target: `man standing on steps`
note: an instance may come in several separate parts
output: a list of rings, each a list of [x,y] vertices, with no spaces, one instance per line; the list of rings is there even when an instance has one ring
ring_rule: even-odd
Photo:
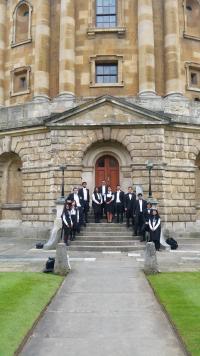
[[[135,218],[135,225],[134,230],[136,236],[138,233],[141,237],[142,233],[142,229],[144,222],[144,212],[146,209],[147,205],[147,201],[143,199],[142,193],[139,193],[138,196],[138,200],[136,200],[135,208],[134,212]]]
[[[82,203],[83,213],[83,217],[84,223],[88,223],[88,219],[89,205],[90,200],[89,189],[87,189],[87,182],[83,182],[82,184],[82,188],[80,188],[78,193],[81,198],[82,196]]]
[[[124,192],[120,190],[120,185],[117,185],[116,190],[115,194],[114,192],[115,201],[114,199],[115,206],[115,210],[117,217],[117,223],[123,223],[124,206]]]
[[[101,185],[99,188],[98,186],[99,192],[102,196],[103,203],[101,205],[101,219],[102,219],[104,215],[106,218],[107,213],[106,208],[106,198],[105,200],[106,195],[108,192],[108,188],[106,184],[105,180],[103,180]]]
[[[80,195],[77,187],[74,187],[73,190],[73,192],[68,195],[67,200],[72,202],[73,200],[74,202],[75,199],[76,203],[79,213],[79,218],[80,226],[83,225],[85,226],[86,225],[83,218],[83,199],[81,195]]]
[[[125,194],[124,199],[124,207],[126,215],[126,225],[128,229],[130,226],[130,220],[131,218],[131,222],[132,228],[134,223],[134,218],[133,216],[135,208],[136,200],[136,196],[134,192],[133,194],[133,190],[131,186],[128,187],[128,192]]]

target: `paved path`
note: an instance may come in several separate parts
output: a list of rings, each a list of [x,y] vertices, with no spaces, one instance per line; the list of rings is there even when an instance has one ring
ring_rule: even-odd
[[[89,261],[72,261],[72,270],[65,280],[64,284],[40,321],[26,345],[21,355],[32,356],[127,356],[178,356],[185,355],[169,323],[156,300],[135,258],[131,258],[126,255],[112,255],[92,254],[97,260]]]

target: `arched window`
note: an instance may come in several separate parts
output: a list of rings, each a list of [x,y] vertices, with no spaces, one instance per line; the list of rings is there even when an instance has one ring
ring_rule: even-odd
[[[185,37],[200,38],[200,28],[199,24],[200,14],[200,1],[198,0],[185,0],[185,28],[184,33]]]
[[[32,7],[28,2],[23,0],[19,2],[15,8],[13,15],[13,32],[12,47],[18,45],[26,43],[31,41],[31,25]]]

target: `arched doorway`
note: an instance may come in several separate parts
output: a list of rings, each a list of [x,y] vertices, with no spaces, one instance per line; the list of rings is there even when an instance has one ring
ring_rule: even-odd
[[[21,171],[22,163],[20,157],[16,154],[12,152],[7,153],[3,153],[0,157],[0,218],[4,220],[21,220],[21,212],[22,190],[22,175]]]
[[[116,185],[119,184],[119,164],[116,158],[110,155],[104,155],[99,158],[96,162],[95,169],[95,185],[99,187],[104,179],[108,185],[110,185],[113,191],[116,190]]]

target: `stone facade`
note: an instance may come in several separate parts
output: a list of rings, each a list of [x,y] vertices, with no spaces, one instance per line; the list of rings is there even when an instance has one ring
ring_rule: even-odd
[[[115,27],[101,28],[95,26],[95,0],[34,0],[30,1],[0,0],[0,188],[1,220],[18,220],[28,225],[51,226],[55,216],[55,202],[61,192],[62,176],[60,166],[65,165],[65,193],[70,192],[74,185],[80,185],[83,180],[87,181],[91,191],[95,184],[95,165],[99,157],[107,154],[116,158],[120,168],[120,183],[125,191],[129,185],[141,186],[146,197],[148,192],[148,172],[145,166],[148,160],[153,161],[152,180],[153,195],[158,201],[162,219],[168,227],[182,230],[194,228],[200,220],[200,161],[199,157],[200,143],[199,129],[200,121],[200,79],[196,81],[200,75],[200,35],[198,25],[199,2],[194,0],[117,0],[117,23]],[[96,83],[95,69],[96,63],[118,63],[118,79],[116,83]]]

